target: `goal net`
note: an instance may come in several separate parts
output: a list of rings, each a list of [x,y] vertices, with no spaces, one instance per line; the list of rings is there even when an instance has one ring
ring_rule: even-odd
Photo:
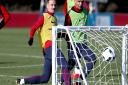
[[[127,45],[128,47],[127,40],[127,33],[128,29],[123,26],[54,26],[52,32],[53,36],[52,41],[53,46],[52,49],[52,85],[59,85],[58,82],[59,80],[59,82],[63,80],[61,70],[62,70],[61,65],[58,65],[57,62],[57,48],[61,49],[61,50],[63,53],[68,62],[71,62],[67,60],[71,58],[69,57],[75,56],[73,57],[75,60],[75,64],[71,71],[70,70],[71,80],[71,85],[76,85],[74,84],[78,82],[82,85],[127,85],[128,83],[127,66],[128,62],[127,55]],[[105,53],[107,54],[103,55],[104,50],[108,47],[110,47],[114,49],[114,54],[111,60],[109,53]],[[71,75],[75,74],[75,68],[78,68],[80,72],[79,71],[80,75],[79,77],[74,77]],[[71,56],[69,52],[73,52],[73,55]],[[88,56],[95,55],[93,56],[95,57],[91,58]],[[70,48],[68,45],[70,42]],[[93,52],[91,52],[87,51],[89,50]],[[89,58],[91,59],[89,60],[88,58]],[[88,66],[91,65],[93,66]],[[79,42],[79,46],[78,44]]]

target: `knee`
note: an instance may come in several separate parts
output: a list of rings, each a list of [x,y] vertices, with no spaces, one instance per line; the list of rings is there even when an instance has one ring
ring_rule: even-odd
[[[46,76],[45,76],[39,81],[42,83],[48,83],[48,82],[50,78]]]
[[[47,79],[43,82],[45,83],[48,83],[49,79]]]

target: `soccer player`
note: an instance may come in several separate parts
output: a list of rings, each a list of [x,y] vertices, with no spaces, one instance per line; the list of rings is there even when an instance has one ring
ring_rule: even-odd
[[[44,60],[45,58],[44,66],[44,70],[42,75],[29,77],[28,78],[18,79],[17,80],[17,85],[32,84],[36,84],[47,83],[49,81],[52,71],[52,26],[56,26],[57,24],[57,20],[55,16],[54,15],[56,5],[56,1],[54,0],[48,0],[47,3],[47,12],[43,14],[39,20],[32,28],[30,32],[30,38],[28,44],[31,46],[33,42],[33,37],[36,30],[38,30],[38,33],[40,38],[42,49],[42,50],[44,53]],[[68,68],[68,65],[65,58],[60,49],[57,49],[57,59],[58,65],[59,63],[62,67],[62,75],[64,79],[65,85],[71,85],[70,82],[70,77],[69,72],[67,66]]]
[[[71,9],[75,4],[75,0],[66,0],[64,4],[64,9],[63,10],[65,16],[70,9],[71,11]],[[83,4],[90,12],[89,3],[88,5],[85,1]]]
[[[1,3],[0,5],[0,13],[2,17],[0,20],[0,29],[2,29],[6,24],[9,20],[10,19],[10,15],[6,9]]]
[[[94,53],[92,51],[87,45],[87,43],[85,43],[85,40],[87,36],[85,33],[81,32],[73,32],[71,33],[73,41],[73,42],[76,46],[75,45],[77,53],[79,58],[83,57],[87,62],[88,60],[88,62],[83,70],[85,75],[86,78],[87,76],[90,72],[94,66],[94,65],[96,61],[96,57]],[[65,17],[65,21],[64,25],[67,26],[86,26],[87,24],[88,15],[89,11],[89,7],[86,7],[84,4],[84,0],[74,0],[74,5],[67,13]],[[72,49],[71,45],[70,44],[69,42],[68,45],[68,51],[69,61],[68,59],[69,66],[69,70],[72,70],[74,66],[75,64],[78,69],[79,69],[78,64],[75,57],[74,52]],[[82,80],[82,76],[80,74],[80,76]],[[66,40],[68,40],[67,38],[66,36]]]

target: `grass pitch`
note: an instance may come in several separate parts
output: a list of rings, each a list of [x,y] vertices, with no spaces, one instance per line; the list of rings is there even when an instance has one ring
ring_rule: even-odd
[[[19,78],[35,75],[41,75],[43,70],[42,66],[43,62],[43,56],[38,40],[38,38],[34,37],[34,42],[32,46],[30,48],[27,43],[29,39],[29,29],[10,29],[2,28],[4,29],[0,30],[0,85],[16,85],[15,82],[16,79]],[[44,84],[47,85],[51,85],[51,79],[48,84]]]
[[[16,85],[15,82],[16,79],[19,78],[36,75],[41,75],[43,70],[42,64],[44,63],[43,60],[44,57],[43,56],[41,48],[39,43],[38,40],[37,36],[34,37],[34,42],[32,46],[28,46],[29,34],[29,29],[9,29],[3,28],[5,29],[0,30],[0,85]],[[111,69],[108,69],[106,66],[104,73],[99,73],[101,74],[96,77],[95,80],[95,81],[99,80],[108,81],[110,76],[105,77],[105,79],[100,77],[106,74],[105,73]],[[115,75],[113,77],[114,80],[112,80],[114,83],[110,83],[112,82],[105,84],[106,85],[120,85],[115,83],[117,82],[119,82],[120,81],[116,81],[117,75],[117,73],[115,74],[111,72],[110,71],[111,75]],[[102,69],[97,69],[96,68],[95,73],[90,73],[93,75],[89,75],[89,81],[90,81],[94,80],[94,78],[92,78],[92,76],[99,72]],[[105,65],[109,63],[103,63],[101,67],[99,68],[104,68]],[[42,85],[51,85],[51,78],[48,84],[39,84]],[[120,66],[122,64],[118,63],[117,66],[120,70],[121,69]],[[110,70],[113,70],[115,69],[115,66],[111,65],[109,66],[113,69]],[[99,65],[98,61],[95,66],[97,68]],[[105,85],[104,84],[104,81],[103,83],[97,84],[95,85]],[[121,77],[121,74],[118,74],[119,77]],[[65,46],[66,48],[65,44],[63,48],[66,49]],[[119,61],[121,60],[119,59],[118,59]],[[92,83],[94,83],[93,81]],[[92,85],[91,83],[90,85]]]

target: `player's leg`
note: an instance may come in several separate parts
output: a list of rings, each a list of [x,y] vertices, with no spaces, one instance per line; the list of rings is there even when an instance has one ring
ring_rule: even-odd
[[[90,73],[96,62],[96,56],[95,55],[92,51],[87,45],[88,44],[82,44],[78,43],[77,45],[79,50],[81,54],[80,54],[82,58],[83,56],[86,61],[87,59],[87,62],[85,68],[83,70],[85,74],[85,76],[86,78],[89,73]]]
[[[77,51],[77,52],[80,54],[78,55],[82,57],[86,60],[87,60],[86,66],[83,68],[83,71],[86,78],[87,76],[91,71],[94,66],[94,65],[96,62],[96,58],[95,54],[91,51],[91,49],[87,47],[87,44],[76,43]],[[75,78],[80,78],[83,80],[80,70],[78,67],[78,63],[76,63],[76,65],[77,69],[76,67],[77,71],[75,71],[75,75],[79,75],[78,74],[80,75],[78,76],[79,77],[75,76]],[[75,82],[74,85],[81,85],[81,82]],[[79,58],[80,58],[81,57],[79,57]]]
[[[77,68],[79,68],[78,65],[76,58],[76,57],[72,48],[68,50],[68,54],[69,58],[68,63],[69,67],[69,71],[70,71],[75,67],[74,71],[76,71]],[[71,76],[73,78],[78,78],[80,75],[80,73],[76,72],[74,73],[72,73]],[[76,45],[76,50],[78,58],[80,58],[81,57],[79,52],[77,48],[77,47]],[[79,72],[80,72],[80,71],[79,70]]]
[[[52,48],[50,47],[44,50],[45,51],[45,56],[44,59],[46,60],[44,61],[44,68],[43,68],[44,70],[42,75],[39,75],[39,76],[31,76],[31,77],[25,78],[20,80],[24,80],[24,83],[21,82],[21,81],[19,83],[21,83],[21,85],[23,84],[40,84],[40,83],[47,83],[49,80],[51,75],[51,72],[52,72],[52,64],[51,63],[53,62],[51,61],[51,53],[52,53]],[[19,85],[20,85],[20,84]]]
[[[73,49],[68,49],[68,68],[70,72],[74,67],[76,64],[76,60]]]
[[[62,70],[62,74],[61,78],[62,76],[62,81],[60,82],[63,82],[64,80],[65,84],[66,85],[71,85],[70,73],[69,72],[68,68],[68,64],[63,54],[60,49],[57,49],[57,61],[59,65],[61,65]]]
[[[45,54],[44,59],[45,59],[44,63],[44,67],[43,70],[44,68],[43,75],[41,76],[34,76],[30,78],[28,78],[26,79],[26,83],[36,84],[43,83],[47,83],[49,81],[51,74],[52,68],[52,64],[50,63],[52,63],[51,59],[52,53],[52,47],[51,47],[44,49]]]

